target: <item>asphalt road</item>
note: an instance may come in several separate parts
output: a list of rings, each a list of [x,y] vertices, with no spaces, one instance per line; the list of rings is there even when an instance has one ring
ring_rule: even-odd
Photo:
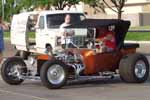
[[[150,100],[150,79],[146,82],[142,84],[129,84],[122,82],[119,78],[111,79],[106,79],[94,81],[91,81],[87,83],[83,83],[81,84],[77,83],[73,83],[66,86],[62,89],[56,90],[50,90],[46,88],[42,85],[40,81],[33,81],[27,80],[20,85],[16,86],[12,86],[8,85],[1,80],[1,77],[0,80],[0,100]],[[8,41],[6,43],[6,51],[4,52],[4,56],[6,57],[14,55],[15,53],[14,49],[12,47]],[[143,47],[138,50],[138,52],[148,53],[148,50],[144,51],[145,49],[149,49],[150,51],[149,47],[144,47],[146,46],[142,45]]]

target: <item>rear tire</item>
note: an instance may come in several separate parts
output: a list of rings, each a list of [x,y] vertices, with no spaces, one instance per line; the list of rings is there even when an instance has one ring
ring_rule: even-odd
[[[119,70],[120,76],[123,81],[131,83],[141,83],[145,82],[148,78],[149,74],[149,64],[147,59],[144,55],[140,54],[131,54],[126,56],[120,61]]]
[[[25,63],[21,58],[17,57],[13,57],[6,59],[2,65],[1,70],[1,75],[3,80],[7,83],[11,85],[17,85],[21,84],[24,80],[19,78],[19,76],[17,76],[17,74],[20,75],[24,73],[27,73],[27,68]]]
[[[66,65],[62,62],[57,60],[51,60],[53,61],[48,61],[44,63],[41,69],[40,74],[41,79],[44,86],[45,85],[47,88],[52,89],[58,89],[62,87],[66,84],[67,80],[68,72]]]

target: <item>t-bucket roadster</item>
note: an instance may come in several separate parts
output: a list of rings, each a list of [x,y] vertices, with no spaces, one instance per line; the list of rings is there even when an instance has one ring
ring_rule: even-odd
[[[146,81],[149,75],[149,64],[147,58],[143,55],[135,52],[137,47],[138,49],[139,45],[140,44],[136,44],[124,43],[125,37],[127,32],[130,25],[129,21],[106,19],[86,19],[76,24],[71,25],[65,28],[84,28],[88,29],[87,35],[83,36],[74,36],[73,39],[73,43],[75,46],[74,48],[70,48],[66,46],[67,47],[62,50],[57,50],[54,52],[52,47],[49,52],[45,53],[46,54],[32,52],[28,55],[28,59],[30,59],[30,61],[36,62],[37,69],[37,73],[33,75],[31,72],[31,70],[27,65],[24,60],[24,59],[18,56],[11,57],[6,59],[2,65],[1,71],[1,75],[4,81],[9,84],[13,85],[17,85],[22,83],[25,79],[41,79],[42,82],[47,88],[54,89],[60,88],[64,86],[68,81],[81,79],[79,80],[97,77],[113,76],[117,74],[119,74],[121,79],[126,82],[133,83],[142,83]],[[113,30],[115,34],[116,46],[115,50],[107,52],[98,52],[96,49],[96,34],[98,33],[96,30],[101,27],[107,27],[110,26],[114,26],[114,30]],[[90,47],[88,46],[90,43]]]

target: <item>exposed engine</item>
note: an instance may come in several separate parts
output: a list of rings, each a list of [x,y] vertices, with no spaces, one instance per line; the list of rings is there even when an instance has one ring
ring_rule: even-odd
[[[67,51],[69,52],[64,52],[57,55],[56,57],[57,59],[62,61],[66,63],[68,66],[73,68],[74,70],[75,76],[80,76],[81,72],[84,72],[82,71],[86,68],[85,67],[83,63],[82,57],[79,53],[71,52]]]

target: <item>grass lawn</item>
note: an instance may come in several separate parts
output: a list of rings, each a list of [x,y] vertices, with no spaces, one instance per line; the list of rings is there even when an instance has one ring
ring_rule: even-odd
[[[144,33],[129,32],[128,31],[126,38],[124,39],[128,40],[139,41],[150,41],[150,33],[145,32],[147,33],[142,32]]]
[[[126,40],[141,41],[150,41],[150,33],[146,32],[147,33],[143,32],[128,32],[126,38]],[[138,27],[131,27],[129,28],[133,30],[136,29],[142,30],[143,28],[143,30],[146,29],[150,29],[150,26],[142,26]]]
[[[6,38],[10,38],[10,32],[4,32],[4,37]],[[35,38],[35,33],[34,32],[30,32],[29,35],[30,38]]]
[[[10,36],[10,32],[4,32],[4,36],[5,38],[9,38]]]

